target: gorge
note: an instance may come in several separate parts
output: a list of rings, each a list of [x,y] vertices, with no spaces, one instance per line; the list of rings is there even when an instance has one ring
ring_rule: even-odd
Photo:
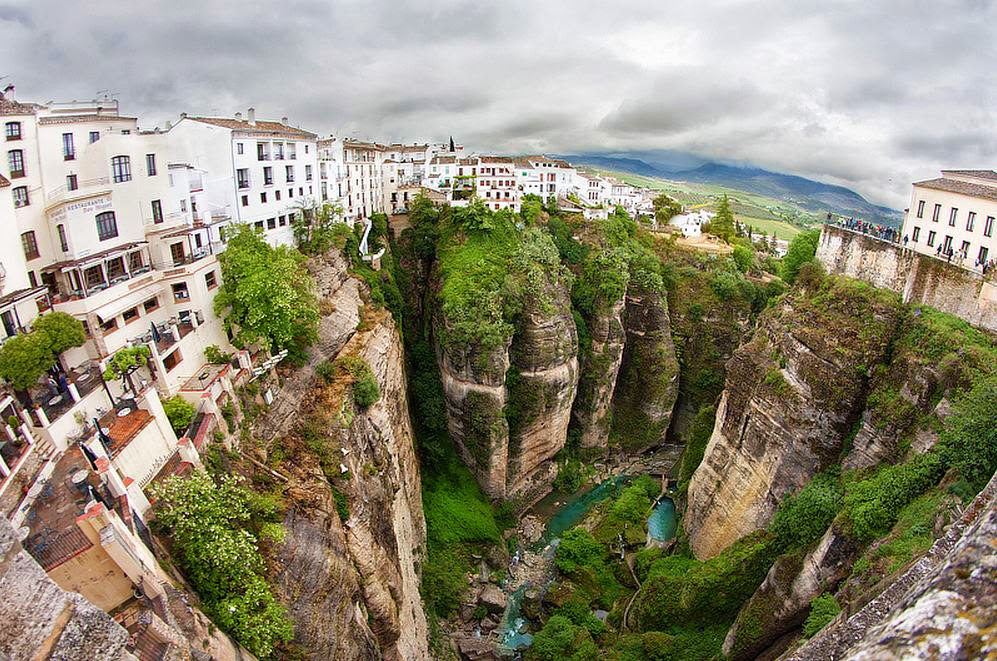
[[[370,234],[387,249],[377,271],[355,253],[357,235],[336,230],[332,246],[307,259],[320,313],[316,340],[302,363],[243,395],[248,426],[239,449],[215,448],[217,471],[243,473],[256,491],[281,496],[283,539],[264,545],[273,591],[293,624],[293,640],[279,644],[274,657],[368,659],[490,658],[579,659],[817,658],[804,651],[820,644],[842,659],[887,613],[855,630],[854,618],[899,582],[930,593],[950,554],[980,553],[992,512],[993,448],[988,445],[997,350],[993,337],[950,315],[906,303],[893,292],[825,271],[811,256],[792,277],[760,249],[742,269],[731,257],[694,252],[619,212],[594,222],[527,200],[521,213],[492,212],[478,204],[453,209],[419,198],[405,218]],[[990,651],[985,610],[960,630],[957,644]],[[964,580],[965,593],[993,597],[993,587],[980,577]],[[367,397],[359,385],[372,379],[376,393]],[[731,243],[751,248],[750,238],[736,236]]]

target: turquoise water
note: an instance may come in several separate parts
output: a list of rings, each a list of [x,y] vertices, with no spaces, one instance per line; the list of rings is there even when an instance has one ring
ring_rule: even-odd
[[[508,606],[499,625],[499,639],[502,645],[513,651],[525,649],[532,644],[533,636],[526,632],[529,623],[520,614],[521,603],[526,589],[525,585],[509,596]]]
[[[579,495],[556,511],[549,520],[543,535],[533,547],[538,549],[544,547],[560,537],[565,531],[579,524],[593,507],[601,501],[616,494],[621,484],[629,479],[627,476],[617,476],[601,483],[592,489]]]
[[[648,533],[651,540],[662,542],[670,540],[674,537],[676,529],[676,522],[674,501],[667,497],[663,497],[654,508],[648,519]]]

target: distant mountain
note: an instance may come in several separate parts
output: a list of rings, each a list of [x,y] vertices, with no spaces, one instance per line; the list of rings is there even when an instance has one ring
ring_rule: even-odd
[[[559,156],[573,163],[682,182],[710,184],[763,195],[795,204],[804,209],[814,212],[830,211],[842,215],[859,217],[873,222],[898,225],[902,219],[902,214],[896,210],[873,204],[857,193],[845,187],[827,184],[798,176],[773,172],[758,168],[733,166],[709,161],[691,169],[676,169],[675,164],[683,161],[680,154],[668,152],[658,159],[653,152],[634,152],[632,157],[626,154],[592,154],[588,153]],[[687,161],[695,161],[695,156],[686,156]]]

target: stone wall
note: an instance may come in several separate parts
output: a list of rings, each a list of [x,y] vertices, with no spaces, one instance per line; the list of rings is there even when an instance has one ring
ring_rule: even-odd
[[[891,289],[901,294],[905,303],[923,304],[959,317],[973,325],[997,333],[997,285],[984,280],[979,274],[930,256],[903,249],[894,244],[838,227],[824,225],[817,250],[817,257],[831,274],[841,274],[862,280],[878,287]]]
[[[22,659],[89,659],[95,661],[112,661],[136,658],[125,649],[129,639],[129,633],[104,612],[78,594],[65,591],[56,584],[27,552],[23,551],[8,520],[0,515],[0,616],[5,625],[0,629],[0,658],[15,661]]]

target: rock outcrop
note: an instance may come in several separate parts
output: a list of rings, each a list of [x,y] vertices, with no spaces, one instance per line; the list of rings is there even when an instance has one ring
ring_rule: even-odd
[[[718,407],[715,426],[703,460],[690,482],[686,515],[683,522],[693,550],[698,558],[710,558],[739,538],[766,525],[784,496],[802,488],[815,474],[839,460],[848,433],[863,410],[870,372],[886,359],[901,311],[898,297],[846,278],[829,278],[815,291],[800,290],[763,314],[750,341],[738,349],[727,365],[726,386]]]
[[[664,292],[654,291],[631,281],[626,294],[625,322],[626,341],[613,399],[614,428],[620,433],[619,444],[629,450],[639,450],[664,442],[678,393],[679,367],[672,338],[667,299]]]
[[[434,335],[437,339],[437,355],[446,401],[448,428],[464,461],[476,476],[483,490],[493,499],[531,498],[547,489],[555,476],[555,465],[551,460],[564,445],[578,381],[578,342],[567,290],[561,281],[544,283],[544,297],[526,298],[516,333],[498,346],[463,345],[439,340],[447,336],[448,322],[441,310],[437,310],[434,319]]]
[[[746,661],[756,658],[784,635],[801,626],[810,611],[811,601],[825,591],[833,591],[849,572],[859,549],[852,540],[831,525],[813,549],[780,556],[773,565],[763,582],[740,611],[736,620],[728,631],[723,647],[724,655],[735,661]]]
[[[944,536],[937,540],[927,554],[898,577],[875,599],[848,617],[840,616],[805,644],[782,657],[788,660],[835,659],[870,661],[882,659],[983,659],[997,657],[997,548],[994,541],[997,537],[997,479],[996,475],[966,510],[962,518],[951,526]]]
[[[608,443],[611,419],[610,410],[613,394],[623,357],[623,350],[626,338],[622,317],[626,300],[622,298],[609,305],[604,306],[586,320],[591,340],[590,351],[583,354],[578,390],[573,412],[573,420],[580,432],[580,445],[584,448],[605,448]]]
[[[295,623],[295,641],[314,658],[372,659],[428,659],[427,626],[419,592],[419,572],[425,547],[425,525],[422,512],[419,470],[409,412],[402,343],[390,314],[362,304],[363,288],[357,281],[345,277],[345,263],[334,254],[314,264],[324,309],[319,341],[308,365],[287,379],[272,408],[255,423],[254,432],[269,444],[269,451],[285,458],[280,467],[290,475],[285,492],[289,505],[285,520],[286,540],[277,550],[275,579],[280,596]],[[345,356],[363,359],[378,383],[381,395],[371,406],[360,409],[350,397],[349,383],[315,384],[314,365]]]

